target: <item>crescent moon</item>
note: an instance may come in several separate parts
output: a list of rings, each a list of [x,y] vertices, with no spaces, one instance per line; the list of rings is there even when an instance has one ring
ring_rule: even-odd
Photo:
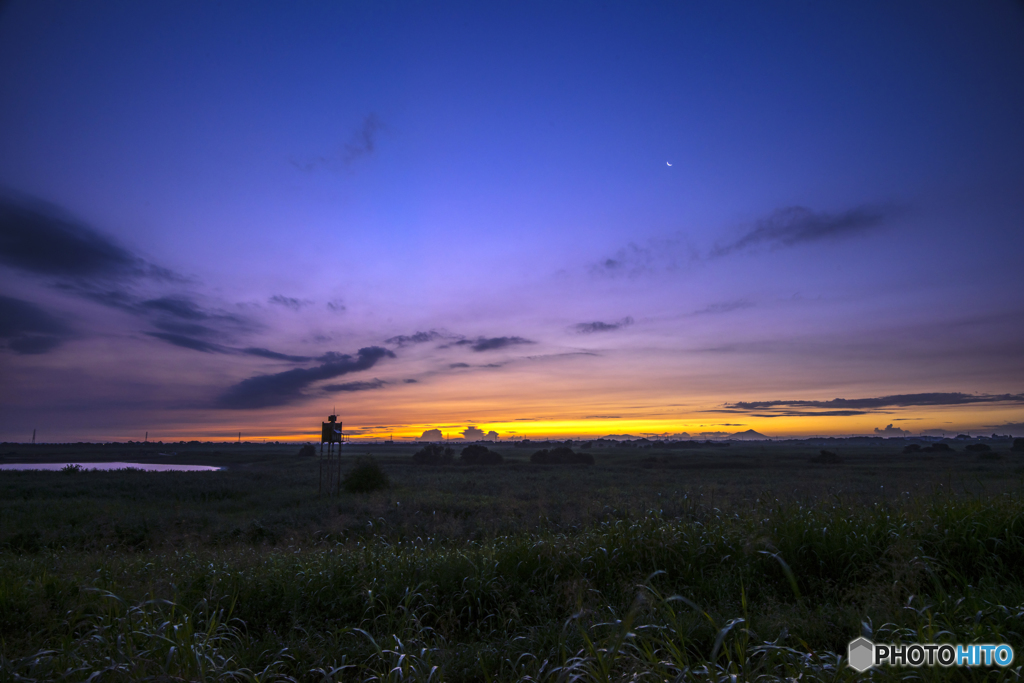
[[[672,165],[672,163],[668,162],[666,162],[667,166],[671,167]]]

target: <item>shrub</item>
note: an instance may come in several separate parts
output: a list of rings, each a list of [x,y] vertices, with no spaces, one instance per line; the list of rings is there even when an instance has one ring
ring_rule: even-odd
[[[530,461],[534,464],[551,464],[555,465],[566,464],[593,464],[594,460],[593,455],[586,453],[577,453],[567,446],[559,446],[549,450],[545,449],[535,452],[531,457]]]
[[[491,450],[485,446],[477,444],[471,444],[462,449],[460,456],[460,461],[465,464],[486,465],[502,464],[504,460],[501,454]]]
[[[390,483],[386,474],[375,460],[368,457],[358,458],[354,466],[343,478],[342,485],[345,490],[351,493],[362,493],[374,491],[388,487]]]
[[[312,457],[316,456],[316,450],[314,446],[308,444],[303,446],[299,449],[298,456],[301,457]]]
[[[439,444],[427,444],[412,456],[414,463],[420,465],[448,465],[452,463],[454,452],[450,447],[445,447]]]
[[[841,460],[835,452],[825,450],[821,450],[818,456],[811,458],[810,462],[816,464],[837,464],[841,463]],[[908,452],[905,447],[904,453]]]
[[[989,445],[981,443],[976,444],[971,444],[966,446],[965,449],[966,451],[975,452],[979,452],[983,453],[992,451]]]
[[[915,443],[911,443],[904,447],[902,454],[910,454],[918,452],[922,450],[920,445]]]
[[[1024,450],[1024,438],[1016,438],[1013,442],[1012,450],[1020,452]]]

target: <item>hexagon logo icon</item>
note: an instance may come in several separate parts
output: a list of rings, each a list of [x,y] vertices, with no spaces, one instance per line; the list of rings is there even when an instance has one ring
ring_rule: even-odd
[[[864,637],[859,637],[848,644],[848,662],[849,666],[858,672],[864,672],[873,666],[874,654],[874,645],[871,641]]]

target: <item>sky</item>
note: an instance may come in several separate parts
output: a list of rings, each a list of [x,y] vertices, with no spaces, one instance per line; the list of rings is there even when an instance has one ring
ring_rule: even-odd
[[[1018,2],[517,2],[0,2],[0,441],[117,440],[312,440],[333,410],[351,438],[585,438],[617,434],[663,438],[714,438],[751,429],[767,436],[1024,434],[1024,4]]]

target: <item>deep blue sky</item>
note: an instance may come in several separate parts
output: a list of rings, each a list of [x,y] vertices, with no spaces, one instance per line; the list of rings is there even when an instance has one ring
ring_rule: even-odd
[[[734,423],[776,433],[863,432],[908,419],[907,429],[984,429],[1024,422],[1024,322],[1024,7],[1019,3],[263,3],[14,3],[0,12],[0,181],[5,209],[0,274],[7,324],[0,328],[3,414],[0,438],[20,439],[58,403],[77,419],[67,433],[126,439],[146,423],[169,434],[226,434],[257,423],[269,435],[303,434],[335,400],[364,428],[416,432],[433,425],[536,423],[551,433],[729,431]],[[850,415],[774,415],[727,407],[738,402],[880,397],[922,396]],[[86,235],[119,252],[87,273],[26,255]],[[420,331],[428,341],[393,341]],[[477,340],[507,340],[476,351]]]

